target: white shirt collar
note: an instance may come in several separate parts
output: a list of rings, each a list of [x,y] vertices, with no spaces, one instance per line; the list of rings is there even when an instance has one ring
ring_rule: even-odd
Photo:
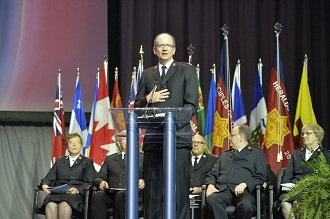
[[[165,66],[166,66],[166,68],[165,72],[167,73],[168,70],[174,61],[173,57]],[[159,71],[160,72],[162,72],[162,67],[163,65],[159,63],[158,65]]]

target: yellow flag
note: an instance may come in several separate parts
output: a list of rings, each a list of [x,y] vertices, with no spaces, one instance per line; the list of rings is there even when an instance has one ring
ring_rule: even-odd
[[[307,67],[307,62],[308,60],[306,55],[304,62],[301,80],[299,92],[298,97],[298,102],[297,102],[295,118],[294,123],[293,133],[296,147],[302,147],[302,145],[300,139],[301,130],[302,126],[308,123],[315,124],[317,123],[315,115],[313,109],[308,82]]]

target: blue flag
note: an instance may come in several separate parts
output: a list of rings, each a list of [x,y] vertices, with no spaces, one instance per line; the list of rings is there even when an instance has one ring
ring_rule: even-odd
[[[85,114],[83,104],[82,94],[81,89],[79,76],[78,74],[76,81],[76,87],[73,104],[72,109],[71,118],[70,120],[69,133],[77,133],[81,136],[83,141],[82,143],[83,147],[81,153],[82,154],[84,154],[84,148],[86,147],[87,133],[87,128]]]

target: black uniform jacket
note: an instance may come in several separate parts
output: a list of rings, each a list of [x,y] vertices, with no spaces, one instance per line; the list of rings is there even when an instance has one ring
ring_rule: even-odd
[[[266,164],[265,155],[263,151],[250,145],[248,145],[235,155],[234,150],[230,150],[223,153],[213,167],[211,171],[207,176],[206,180],[206,184],[213,184],[218,190],[223,191],[228,188],[233,192],[235,191],[235,187],[241,183],[246,183],[248,188],[244,191],[252,193],[254,190],[256,185],[260,184],[261,185],[265,182],[266,178]]]
[[[93,181],[93,185],[99,187],[100,183],[104,180],[108,182],[109,188],[126,188],[126,180],[127,176],[126,163],[127,159],[122,160],[122,156],[121,152],[117,153],[107,156],[103,164],[102,165],[97,178]],[[143,179],[143,153],[139,153],[139,179]]]
[[[68,184],[70,188],[75,187],[80,192],[77,194],[66,194],[68,193],[60,194],[53,194],[47,195],[45,199],[42,207],[45,207],[46,204],[50,202],[54,202],[58,203],[64,201],[68,203],[72,208],[78,211],[83,211],[83,207],[84,199],[85,188],[90,185],[95,177],[95,170],[92,159],[79,155],[74,164],[70,168],[69,156],[65,156],[58,159],[50,170],[45,177],[41,181],[40,185],[57,186]]]
[[[305,157],[306,149],[304,148],[301,149],[297,149],[294,151],[288,164],[285,171],[282,182],[285,183],[292,183],[296,184],[298,180],[307,175],[313,173],[312,169],[301,164],[305,161]],[[315,163],[314,158],[320,155],[322,151],[324,155],[329,165],[330,165],[330,154],[329,150],[325,149],[320,146],[313,153],[309,159],[306,161],[311,163]]]
[[[197,165],[193,167],[191,163],[191,187],[200,187],[205,184],[205,179],[208,172],[210,172],[213,166],[216,162],[218,158],[217,156],[210,154],[208,154],[204,153],[201,157],[201,158]]]
[[[174,61],[168,70],[163,80],[160,77],[158,66],[155,66],[146,70],[142,73],[138,91],[136,96],[136,100],[134,106],[135,108],[154,107],[162,108],[175,107],[186,107],[191,109],[191,115],[182,115],[178,116],[177,131],[177,147],[184,146],[191,146],[192,133],[189,120],[197,112],[199,98],[198,93],[198,86],[196,74],[194,66],[181,63]],[[156,84],[157,88],[156,91],[158,91],[167,88],[170,93],[169,98],[167,98],[165,102],[161,102],[152,104],[147,102],[146,97],[153,89]],[[143,150],[162,150],[162,146],[161,148],[158,143],[162,143],[162,137],[160,141],[147,135],[144,138]],[[156,128],[147,129],[147,133],[155,132],[158,133],[162,133],[162,127]],[[182,124],[178,121],[185,120]]]

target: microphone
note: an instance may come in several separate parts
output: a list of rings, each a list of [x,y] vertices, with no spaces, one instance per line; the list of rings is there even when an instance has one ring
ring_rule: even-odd
[[[145,114],[146,115],[144,115],[146,119],[147,115],[148,113],[149,115],[149,105],[152,104],[153,104],[152,101],[154,94],[157,88],[158,82],[154,81],[153,84],[153,89],[152,89],[150,98],[148,102],[147,102]]]
[[[152,88],[151,96],[147,104],[147,106],[152,103],[152,100],[155,92],[157,88],[157,84],[159,84],[157,82],[153,82],[153,90]]]

